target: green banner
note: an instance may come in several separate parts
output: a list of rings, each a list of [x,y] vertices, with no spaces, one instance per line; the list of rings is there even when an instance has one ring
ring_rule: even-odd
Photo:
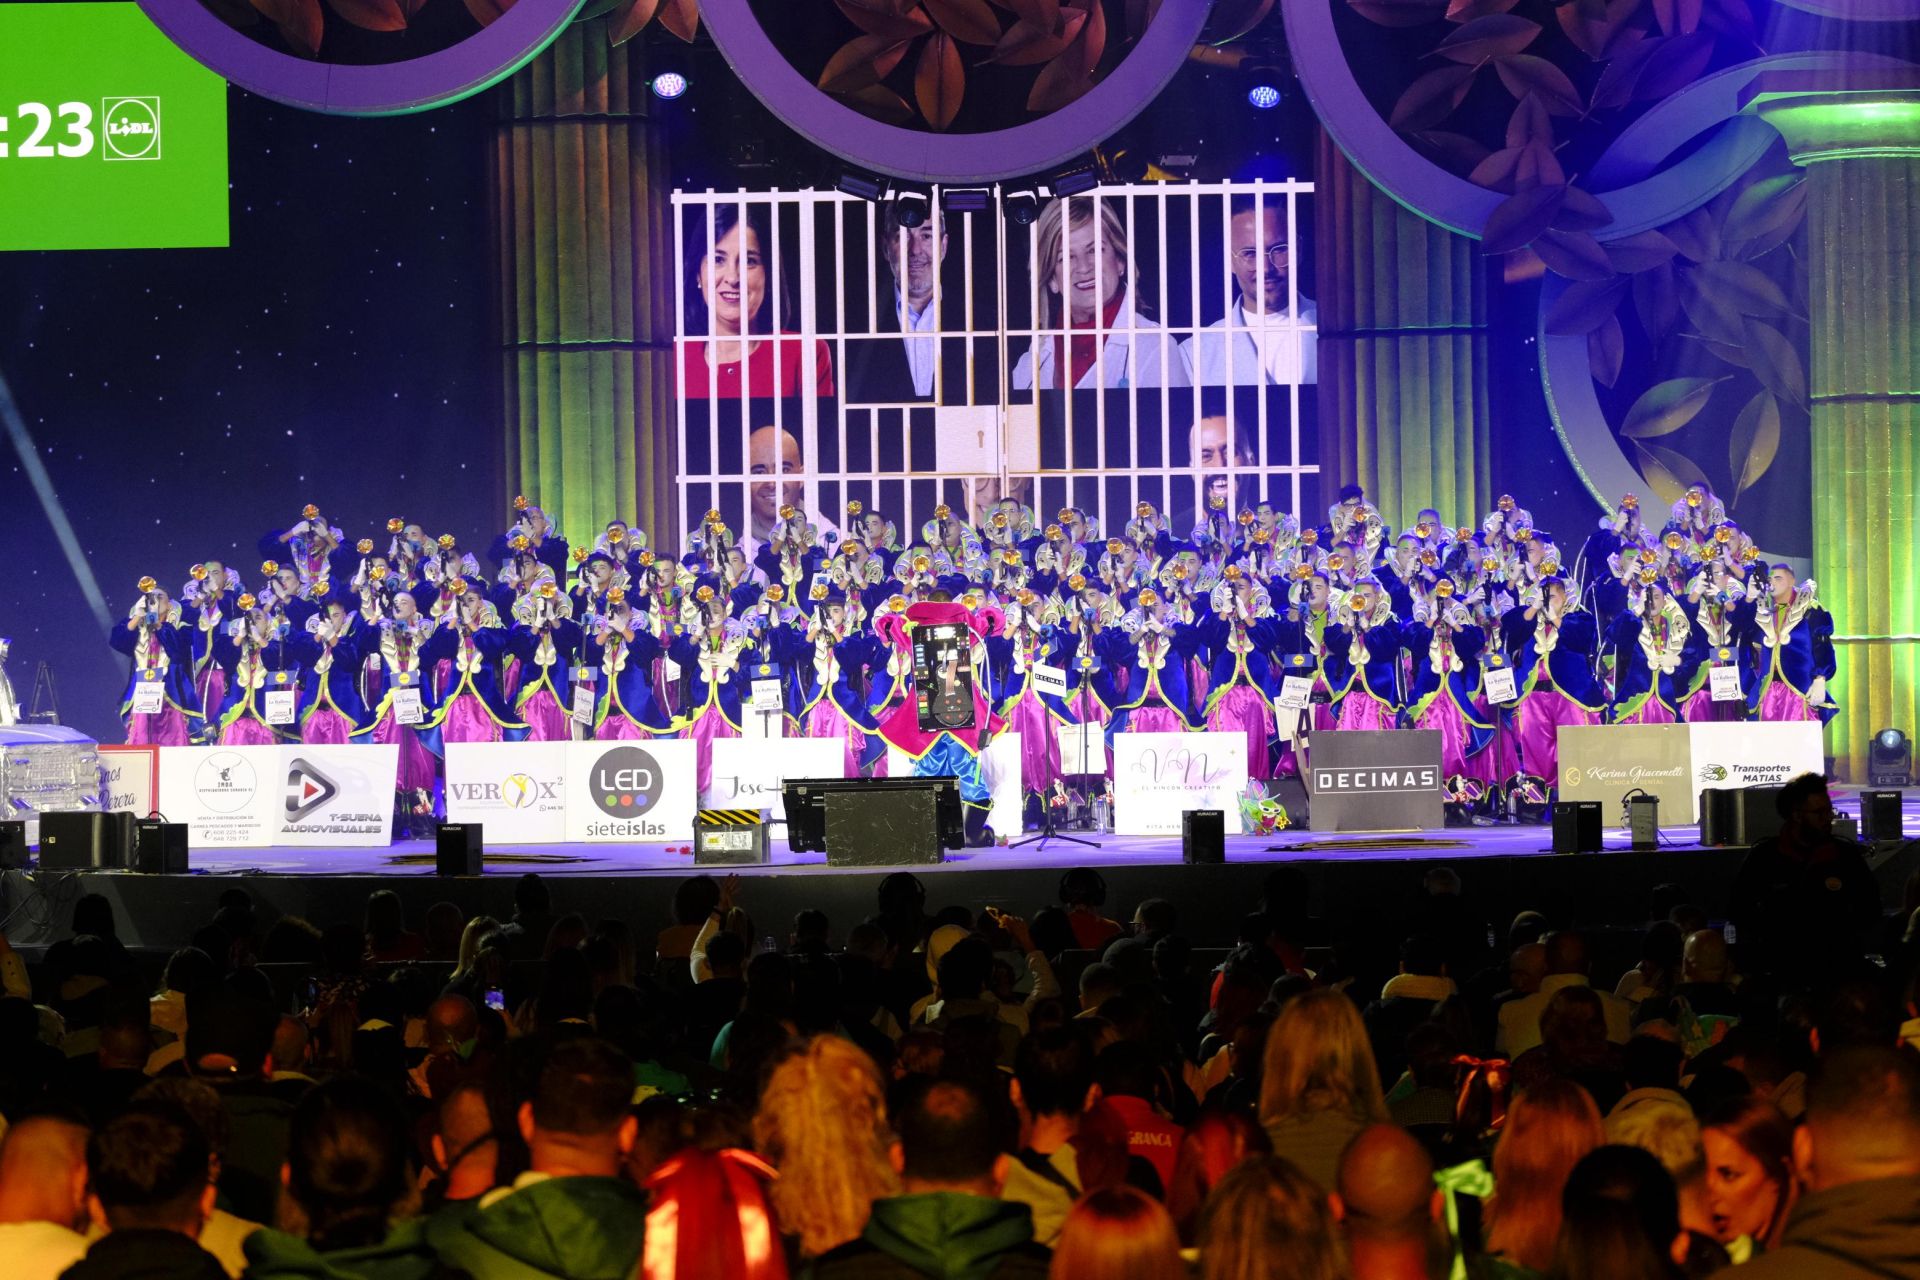
[[[175,47],[132,3],[0,3],[0,250],[225,247],[229,243],[226,83]]]

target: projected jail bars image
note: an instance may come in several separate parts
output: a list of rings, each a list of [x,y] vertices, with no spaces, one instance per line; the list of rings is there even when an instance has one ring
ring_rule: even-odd
[[[1307,183],[1184,184],[1113,187],[1041,203],[1030,227],[949,205],[938,189],[902,223],[902,205],[819,191],[676,194],[678,329],[679,488],[685,511],[718,510],[751,553],[786,504],[813,515],[825,540],[850,502],[919,528],[939,505],[980,516],[1001,500],[1033,512],[1080,506],[1102,529],[1119,529],[1144,502],[1180,537],[1215,513],[1231,516],[1256,501],[1304,518],[1320,508],[1315,308],[1306,271],[1312,192]]]

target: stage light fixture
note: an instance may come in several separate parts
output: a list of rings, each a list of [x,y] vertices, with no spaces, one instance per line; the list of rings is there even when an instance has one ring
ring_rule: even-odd
[[[1082,194],[1092,190],[1099,185],[1100,180],[1094,165],[1083,165],[1057,174],[1050,185],[1055,197],[1064,198]]]
[[[881,179],[872,175],[852,170],[842,170],[835,181],[835,190],[865,200],[877,202],[882,198],[885,188]]]
[[[896,187],[891,195],[895,204],[896,218],[899,225],[906,228],[918,227],[926,222],[931,209],[930,193],[923,189]]]
[[[1247,99],[1250,105],[1258,109],[1267,110],[1278,106],[1283,98],[1279,88],[1271,83],[1256,82],[1249,85],[1247,92]]]
[[[941,194],[941,206],[944,212],[951,214],[976,213],[986,212],[992,205],[992,192],[986,188],[965,187],[961,188],[943,188]]]
[[[650,83],[651,91],[656,98],[670,101],[679,98],[685,94],[690,86],[690,82],[684,73],[669,70],[661,72],[653,77]]]
[[[1868,766],[1869,784],[1876,787],[1905,787],[1911,784],[1912,744],[1906,733],[1899,729],[1888,727],[1877,731],[1870,744]]]
[[[1013,224],[1021,226],[1030,226],[1037,220],[1039,209],[1039,199],[1036,191],[1030,188],[1023,188],[1006,192],[1003,196],[1003,208],[1006,216]]]

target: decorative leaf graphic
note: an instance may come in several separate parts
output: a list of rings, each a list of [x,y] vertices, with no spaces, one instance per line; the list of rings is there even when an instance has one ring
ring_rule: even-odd
[[[1498,58],[1494,65],[1503,84],[1517,100],[1536,93],[1550,115],[1574,117],[1582,114],[1583,106],[1579,92],[1565,72],[1544,58],[1528,54],[1517,54]]]
[[[1705,407],[1715,386],[1724,379],[1701,377],[1683,377],[1660,382],[1641,395],[1628,412],[1620,433],[1623,437],[1640,441],[1667,435],[1687,425]]]
[[[659,23],[672,34],[684,42],[691,43],[696,39],[699,30],[700,18],[697,0],[665,0],[659,16]]]
[[[1804,364],[1797,349],[1779,330],[1751,317],[1744,319],[1745,342],[1751,357],[1751,367],[1770,392],[1781,400],[1797,407],[1805,407],[1808,397],[1808,385]]]
[[[1591,333],[1613,318],[1627,290],[1628,277],[1617,276],[1603,281],[1577,283],[1568,287],[1549,310],[1546,320],[1546,332],[1551,336],[1577,336]]]
[[[398,0],[328,0],[329,7],[341,18],[356,27],[375,32],[393,32],[405,30],[408,24],[408,16]]]
[[[1563,204],[1567,189],[1566,184],[1548,184],[1521,191],[1501,203],[1489,217],[1482,232],[1482,245],[1485,252],[1494,255],[1509,253],[1530,243],[1551,225]]]
[[[1609,241],[1604,246],[1609,258],[1617,270],[1632,273],[1647,271],[1670,262],[1677,252],[1673,242],[1658,230],[1647,230],[1631,236]]]
[[[1736,419],[1729,441],[1729,468],[1735,482],[1735,499],[1758,482],[1775,460],[1781,440],[1781,415],[1778,401],[1767,391],[1759,391],[1752,397]]]
[[[1463,65],[1448,65],[1422,74],[1404,91],[1391,112],[1389,123],[1395,130],[1418,131],[1435,127],[1456,109],[1469,91],[1478,67]]]
[[[1502,13],[1476,18],[1449,34],[1428,56],[1439,56],[1458,63],[1477,64],[1496,57],[1519,54],[1538,37],[1542,29],[1539,24],[1515,15]]]
[[[1689,274],[1697,287],[1712,294],[1715,302],[1742,315],[1763,317],[1781,314],[1788,308],[1785,295],[1767,275],[1751,265],[1730,261],[1710,261],[1698,264]]]
[[[873,0],[836,0],[837,8],[867,35],[888,37],[900,40],[912,39],[931,30],[933,23],[924,8],[916,7],[901,13],[895,12],[892,6],[873,2]]]
[[[908,42],[884,36],[863,35],[848,41],[829,60],[818,81],[818,87],[830,93],[850,93],[885,79],[904,57]]]
[[[950,126],[959,110],[965,87],[965,72],[956,42],[943,30],[932,35],[922,47],[915,74],[915,97],[923,116],[934,130],[943,131]]]
[[[1002,33],[999,24],[985,0],[923,0],[925,10],[942,29],[956,40],[973,44],[996,45]]]
[[[1568,231],[1549,229],[1532,242],[1532,247],[1549,269],[1571,280],[1589,282],[1618,279],[1621,284],[1620,295],[1625,296],[1626,278],[1616,276],[1605,250],[1592,235],[1584,231]]]
[[[609,42],[616,46],[624,43],[640,33],[654,17],[662,0],[625,0],[615,11],[608,25]]]
[[[1441,18],[1447,11],[1447,0],[1348,0],[1349,6],[1358,14],[1379,25],[1390,27],[1409,27],[1425,25]]]
[[[1610,388],[1616,385],[1624,363],[1625,349],[1624,333],[1616,315],[1609,315],[1602,325],[1587,335],[1590,371],[1595,380]]]
[[[1681,311],[1675,272],[1671,264],[1664,264],[1633,275],[1633,292],[1636,313],[1650,341],[1657,343],[1663,339],[1678,321]]]

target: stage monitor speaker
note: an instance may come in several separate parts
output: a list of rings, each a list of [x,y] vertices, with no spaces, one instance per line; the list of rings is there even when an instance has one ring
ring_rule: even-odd
[[[484,863],[483,823],[440,823],[436,830],[436,874],[442,876],[477,876],[483,873]]]
[[[1903,795],[1902,790],[1872,790],[1860,793],[1861,836],[1868,843],[1903,839],[1904,830]]]
[[[184,823],[173,823],[158,819],[141,819],[134,822],[134,870],[149,874],[187,874],[189,870],[189,826]]]
[[[1602,848],[1602,804],[1597,801],[1556,801],[1552,808],[1552,850],[1557,853],[1599,852]]]
[[[1185,864],[1224,864],[1225,815],[1221,810],[1189,810],[1182,813],[1182,857]]]
[[[22,820],[0,821],[0,869],[24,868],[28,864],[29,852],[26,835],[26,823]]]
[[[1708,788],[1701,791],[1699,797],[1700,825],[1700,843],[1704,846],[1723,846],[1730,843],[1733,830],[1734,801],[1735,791],[1721,788]]]
[[[40,816],[40,869],[86,870],[124,868],[127,864],[132,832],[132,814],[85,811],[44,812]]]
[[[887,788],[868,791],[843,790],[826,793],[824,805],[826,859],[830,866],[889,866],[942,862],[939,810],[942,802],[934,786],[910,789]],[[924,779],[928,783],[951,779]]]
[[[890,791],[930,791],[936,796],[937,847],[955,850],[965,846],[966,834],[957,780],[951,777],[908,777],[903,778],[787,779],[783,785],[783,799],[790,851],[828,853],[826,806],[828,797],[847,792],[858,797],[878,797]]]

